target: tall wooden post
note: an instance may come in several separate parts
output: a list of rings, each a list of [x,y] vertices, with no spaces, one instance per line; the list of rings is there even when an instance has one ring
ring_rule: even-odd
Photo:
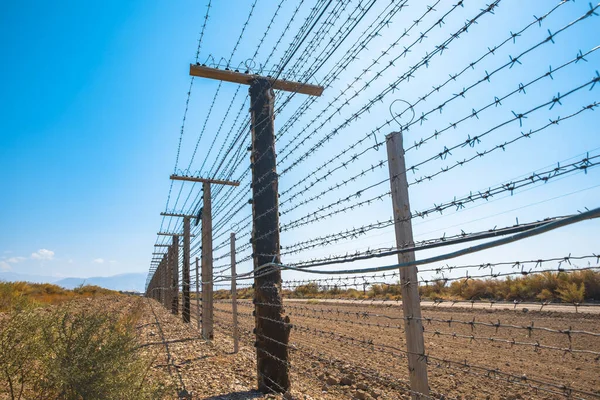
[[[160,266],[160,262],[158,263],[157,276],[158,276],[157,283],[157,289],[156,289],[158,296],[158,302],[162,304],[162,269]]]
[[[152,275],[152,277],[148,285],[147,292],[147,296],[153,299],[155,299],[154,286],[154,284],[156,276],[156,269]]]
[[[183,224],[184,233],[183,254],[182,288],[182,316],[183,322],[190,323],[190,217],[184,217]]]
[[[279,219],[278,206],[278,176],[276,172],[276,158],[273,114],[274,100],[274,92],[268,79],[258,78],[251,83],[249,91],[251,100],[252,142],[251,164],[252,168],[252,191],[253,231],[252,236],[254,269],[271,262],[280,263]],[[289,317],[285,319],[281,293],[281,273],[277,268],[267,267],[255,273],[255,289],[254,293],[258,380],[258,389],[264,393],[288,391],[290,386],[288,353],[289,325]]]
[[[164,305],[163,296],[163,273],[162,262],[160,262],[158,268],[158,298],[160,303]]]
[[[155,288],[156,294],[156,299],[159,303],[160,301],[160,262],[157,267],[157,269],[155,273],[156,275],[156,290]]]
[[[201,315],[199,288],[201,281],[199,277],[199,259],[200,258],[196,257],[195,262],[195,269],[196,285],[195,296],[197,312],[197,329],[200,330],[201,325]]]
[[[413,399],[421,398],[417,393],[429,396],[429,390],[425,355],[423,331],[418,284],[417,267],[400,268],[400,278],[408,357],[408,362],[411,390],[416,393],[411,394]],[[398,248],[414,246],[408,190],[402,135],[400,131],[386,136],[386,141],[395,227],[396,243]],[[415,257],[414,251],[397,254],[399,263],[404,263],[414,261]]]
[[[234,352],[237,353],[239,349],[238,322],[237,307],[237,298],[236,275],[236,267],[235,244],[235,233],[231,231],[230,240],[231,268],[231,289],[233,325]]]
[[[170,265],[172,281],[171,286],[172,284],[173,295],[171,301],[171,313],[177,315],[179,311],[179,269],[178,265],[179,257],[179,236],[173,234],[172,240],[172,244],[169,250],[171,255],[170,260]]]
[[[168,309],[169,305],[170,305],[169,301],[170,301],[169,293],[170,283],[171,283],[169,279],[170,278],[170,274],[168,270],[167,257],[166,259],[166,255],[163,259],[162,263],[163,277],[163,294],[164,292],[163,299],[163,303],[164,307]]]
[[[272,262],[280,262],[278,203],[278,184],[275,159],[273,115],[274,99],[274,89],[317,96],[321,95],[325,88],[303,82],[293,82],[255,75],[207,67],[199,65],[190,65],[190,75],[200,77],[250,85],[252,132],[252,147],[253,231],[252,239],[255,271],[259,266]],[[278,269],[267,268],[255,274],[255,332],[256,336],[258,389],[263,392],[287,392],[290,386],[288,353],[287,349],[289,334],[289,318],[284,316],[281,294],[281,275]],[[175,179],[204,181],[200,178],[178,177]],[[209,180],[214,183],[240,185],[232,182]],[[210,276],[205,276],[204,280],[212,281],[212,270]]]
[[[170,263],[169,256],[168,252],[165,253],[161,262],[165,271],[165,308],[169,309],[171,304],[172,298],[172,290],[171,286],[172,280],[172,275],[171,277],[172,272],[169,267],[170,267]]]
[[[205,339],[209,340],[213,340],[213,267],[212,244],[212,222],[211,199],[211,184],[207,182],[203,182],[203,197],[202,220],[202,314],[202,334]]]
[[[163,289],[162,288],[162,293],[163,305],[165,308],[168,306],[169,292],[168,287],[170,286],[170,282],[168,280],[169,275],[166,266],[167,268],[167,260],[164,256],[161,262],[162,280],[161,285]]]
[[[168,284],[167,281],[167,277],[165,265],[165,259],[163,259],[161,263],[161,294],[162,302],[163,306],[167,307],[167,288]]]
[[[218,184],[235,186],[239,186],[239,182],[196,177],[171,175],[169,179],[182,181],[203,182],[203,200],[204,206],[201,212],[202,224],[202,239],[201,243],[202,257],[201,263],[202,267],[200,280],[198,280],[198,258],[196,262],[196,294],[198,298],[198,282],[207,282],[202,284],[202,334],[205,339],[213,339],[213,287],[212,276],[213,272],[212,237],[211,192],[211,184]],[[196,218],[197,224],[199,216],[179,213],[160,213],[164,216],[184,218],[184,241],[183,292],[182,300],[183,306],[183,318],[184,322],[190,322],[190,242],[189,238],[194,235],[190,235],[190,222],[191,218]],[[200,321],[199,301],[197,297],[198,317]]]

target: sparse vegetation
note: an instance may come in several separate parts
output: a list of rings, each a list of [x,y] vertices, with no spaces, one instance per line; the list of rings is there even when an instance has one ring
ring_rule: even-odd
[[[87,298],[102,295],[117,294],[117,292],[91,285],[80,286],[72,290],[65,289],[59,286],[45,283],[41,284],[24,282],[0,282],[0,312],[18,309],[27,306],[54,304],[58,304],[67,301],[79,298]]]
[[[84,299],[114,292],[96,287],[80,287],[70,291],[51,285],[38,285],[19,282],[0,284],[0,344],[0,398],[19,399],[159,399],[167,388],[163,386],[151,384],[145,379],[152,360],[138,349],[135,326],[141,314],[140,298],[135,306],[117,310],[104,309]]]
[[[435,299],[482,300],[529,301],[579,303],[586,301],[600,301],[600,272],[587,270],[565,273],[556,273],[546,272],[539,274],[533,274],[516,278],[482,280],[474,279],[454,281],[448,286],[441,280],[432,285],[420,286],[421,297]]]
[[[466,279],[449,282],[438,280],[426,285],[421,284],[419,290],[422,298],[433,300],[441,299],[452,300],[485,300],[508,301],[560,302],[571,303],[577,305],[585,301],[600,301],[600,272],[589,270],[584,270],[565,273],[555,273],[547,272],[515,278],[480,280],[482,279]],[[315,299],[322,298],[375,299],[397,300],[401,299],[401,286],[397,284],[380,284],[366,285],[360,290],[335,286],[324,288],[313,282],[305,285],[301,285],[292,290],[283,290],[283,296],[289,298],[298,298]],[[253,295],[253,288],[238,289],[238,299],[251,299]],[[230,290],[220,290],[215,292],[215,299],[230,299]]]

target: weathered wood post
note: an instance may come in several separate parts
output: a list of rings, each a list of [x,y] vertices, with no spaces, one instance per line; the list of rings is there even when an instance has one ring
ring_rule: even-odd
[[[251,156],[253,200],[253,233],[252,238],[255,275],[255,307],[258,389],[263,392],[287,392],[290,386],[288,369],[289,365],[287,348],[289,333],[289,318],[284,318],[281,297],[281,275],[278,269],[272,268],[256,271],[258,267],[270,262],[280,262],[279,252],[278,184],[275,158],[273,117],[274,95],[273,89],[318,96],[322,95],[323,87],[309,84],[305,82],[294,82],[256,75],[212,68],[197,64],[190,66],[190,75],[200,77],[250,85],[252,132],[252,152]]]
[[[280,263],[279,219],[278,204],[278,176],[276,172],[276,160],[274,126],[273,120],[274,92],[268,80],[263,78],[256,78],[250,86],[252,147],[251,157],[252,175],[252,197],[253,226],[252,239],[255,276],[255,289],[254,293],[258,380],[258,389],[263,392],[287,392],[290,386],[289,373],[289,361],[287,344],[289,339],[289,318],[285,318],[281,292],[281,271],[274,267],[258,268],[268,263]]]
[[[172,271],[170,267],[171,263],[170,256],[170,252],[168,251],[164,253],[162,263],[164,264],[165,274],[165,306],[168,310],[170,308],[172,301],[173,294],[172,281]]]
[[[172,244],[169,249],[170,255],[170,263],[169,267],[171,271],[172,282],[171,282],[173,293],[171,301],[171,310],[172,314],[177,315],[179,311],[179,269],[178,265],[179,257],[179,236],[173,234],[172,240]]]
[[[232,276],[231,285],[232,311],[233,321],[233,329],[234,349],[234,353],[237,353],[239,349],[238,324],[237,305],[237,298],[236,275],[236,267],[235,244],[235,233],[231,231],[230,238],[231,267],[231,278]]]
[[[203,182],[203,196],[202,219],[202,277],[203,281],[202,286],[202,336],[208,340],[212,340],[214,335],[213,328],[213,266],[212,243],[212,220],[211,197],[211,184],[207,182]]]
[[[160,258],[153,258],[152,263],[155,267],[147,289],[147,295],[152,298],[160,302],[161,279],[160,265],[164,262],[166,258],[168,262],[168,256],[163,252],[153,252],[152,255],[155,256],[163,256]],[[169,245],[163,244],[155,244],[154,247],[169,247]]]
[[[201,326],[201,312],[200,301],[199,286],[201,285],[201,281],[199,277],[199,258],[197,257],[196,256],[195,263],[196,286],[195,296],[197,312],[197,329],[200,330]]]
[[[186,216],[183,220],[184,237],[183,250],[182,280],[182,318],[183,322],[190,323],[190,217]]]
[[[201,263],[202,301],[202,334],[204,338],[209,340],[213,338],[213,274],[212,223],[211,200],[211,184],[218,184],[235,186],[239,186],[239,182],[185,176],[171,175],[169,179],[174,180],[197,182],[203,182],[203,207],[199,216],[181,214],[161,213],[161,215],[180,217],[184,217],[184,231],[188,232],[188,236],[194,236],[189,234],[190,218],[202,219],[202,231],[201,248],[202,252]],[[183,285],[185,286],[185,277],[187,272],[187,311],[188,319],[183,321],[189,322],[189,240],[188,240],[186,257],[186,245],[184,242],[184,281]],[[186,309],[186,304],[184,298],[184,309]],[[187,269],[185,264],[187,258]]]
[[[159,293],[158,292],[159,280],[158,276],[159,272],[159,268],[160,263],[156,265],[156,271],[154,271],[154,278],[153,276],[154,284],[152,290],[154,293],[154,298],[156,301],[160,301]]]
[[[420,299],[418,289],[417,267],[400,268],[400,280],[408,356],[408,362],[411,390],[413,391],[412,398],[419,399],[421,394],[428,396],[429,391],[421,314]],[[395,228],[396,242],[397,248],[401,248],[414,245],[411,220],[411,215],[402,136],[401,132],[394,132],[386,136],[386,141]],[[414,251],[398,253],[398,263],[404,263],[416,260]]]
[[[176,213],[161,213],[162,216],[175,217],[184,217],[184,230],[183,234],[184,240],[183,247],[182,280],[182,318],[184,322],[190,322],[190,238],[195,235],[190,234],[190,219],[194,216]],[[178,266],[179,258],[179,233],[169,233],[159,232],[158,235],[172,236],[172,244],[169,249],[172,252],[171,263],[165,267],[170,270],[170,289],[174,292],[169,304],[165,304],[166,307],[170,307],[173,314],[178,314],[179,302],[179,270]]]
[[[165,267],[166,261],[164,257],[163,259],[160,266],[161,270],[161,288],[162,288],[161,292],[161,296],[162,302],[165,307],[167,306],[167,285],[168,287],[167,278],[167,272]]]
[[[155,298],[159,303],[160,301],[160,294],[159,290],[160,284],[160,264],[158,264],[155,272],[155,276],[156,278],[154,292],[155,290]]]
[[[156,271],[155,269],[148,283],[146,290],[146,297],[152,298],[153,300],[154,296],[153,286],[156,275]]]
[[[164,301],[163,296],[164,296],[163,289],[164,285],[163,278],[163,265],[162,260],[159,264],[158,269],[158,298],[160,303],[164,305]]]

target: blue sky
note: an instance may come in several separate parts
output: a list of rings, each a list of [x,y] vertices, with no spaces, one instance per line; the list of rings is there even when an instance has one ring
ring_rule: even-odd
[[[6,3],[0,16],[0,44],[5,62],[0,64],[2,84],[0,132],[0,183],[4,189],[0,211],[0,268],[23,273],[82,277],[147,271],[158,229],[178,230],[179,224],[161,219],[170,185],[168,175],[173,172],[189,80],[187,67],[194,59],[207,2],[105,2],[98,4],[71,1],[54,4]],[[498,184],[600,148],[597,110],[588,112],[472,163],[411,188],[411,207],[417,210]],[[487,15],[425,68],[419,69],[412,80],[403,81],[397,94],[389,95],[366,116],[345,128],[332,141],[312,153],[306,162],[280,178],[280,192],[306,177],[311,170],[388,119],[390,102],[399,98],[412,103],[495,45],[559,3],[536,1],[516,4],[503,0],[494,15]],[[598,205],[600,175],[593,170],[499,199],[414,222],[415,239],[488,229],[563,214]],[[310,120],[424,11],[427,5],[410,1],[357,62],[353,63],[277,144],[279,151],[296,135],[305,135],[319,125],[314,138],[293,149],[298,156],[396,79],[483,7],[483,2],[472,1],[449,15],[443,26],[432,30],[424,40],[329,122]],[[434,132],[545,72],[600,44],[598,17],[586,19],[557,36],[554,44],[545,44],[470,93],[406,132],[406,143],[411,143]],[[208,149],[223,120],[225,124],[215,144],[217,150],[229,129],[238,129],[233,120],[239,109],[246,117],[245,86],[234,99],[237,85],[223,83],[210,118],[206,119],[219,82],[195,80],[178,167],[208,173],[217,153]],[[512,110],[528,110],[593,78],[595,70],[600,69],[600,52],[594,52],[584,61],[569,66],[491,110],[417,150],[406,153],[408,166],[510,118]],[[587,12],[589,4],[579,1],[563,5],[539,27],[535,26],[415,108],[418,117],[439,104],[521,52]],[[597,251],[593,238],[599,224],[591,221],[525,242],[457,260],[462,263],[586,254]],[[591,91],[583,89],[562,100],[563,105],[533,113],[520,127],[517,121],[493,132],[475,148],[458,149],[447,159],[429,163],[418,171],[425,175],[546,123],[548,119],[569,114],[600,98],[598,85]],[[216,2],[212,5],[199,59],[230,57],[251,7],[251,1]],[[388,218],[392,209],[388,200],[282,234],[282,245]],[[234,66],[252,56],[279,1],[260,0],[231,61]],[[338,245],[283,258],[284,262],[394,244],[393,230],[387,229]],[[373,151],[328,181],[317,184],[307,198],[385,158],[385,148]],[[296,5],[286,1],[256,57],[257,64],[265,61]],[[175,184],[168,208],[177,211],[195,209],[199,186]],[[312,206],[326,205],[388,175],[387,166],[338,191],[331,191]],[[389,54],[394,57],[454,4],[442,0],[428,19]],[[268,65],[275,66],[310,10],[311,2],[305,3]],[[319,82],[357,36],[352,36],[311,80]],[[275,120],[279,130],[306,97],[296,96]],[[355,32],[359,34],[391,3],[379,0]],[[306,205],[282,217],[282,224],[306,214],[312,207]],[[356,91],[384,65],[376,65],[353,87]],[[204,121],[208,121],[195,158],[191,157]],[[360,1],[348,1],[342,15],[349,15]],[[393,257],[359,265],[394,263]],[[389,190],[385,184],[369,193],[374,196]],[[238,177],[247,167],[247,158],[233,174]],[[294,155],[278,167],[280,172],[294,161]],[[231,222],[250,214],[249,206]],[[231,115],[223,118],[233,98]],[[230,223],[220,233],[235,229]],[[181,200],[174,201],[181,188]]]
[[[2,110],[0,160],[2,171],[0,179],[4,192],[0,214],[0,252],[7,257],[28,257],[21,262],[9,266],[15,272],[68,276],[93,276],[147,270],[148,254],[151,247],[168,182],[166,178],[171,171],[187,82],[186,72],[198,36],[200,11],[193,2],[166,3],[158,2],[110,2],[94,3],[66,1],[59,5],[41,2],[4,3],[0,15],[1,45],[3,56],[1,105]],[[38,260],[30,258],[39,248],[54,252],[52,259]]]

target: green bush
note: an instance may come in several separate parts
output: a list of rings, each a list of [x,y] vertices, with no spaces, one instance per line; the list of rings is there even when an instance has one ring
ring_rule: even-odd
[[[0,312],[5,312],[18,309],[18,310],[23,309],[28,307],[35,302],[29,297],[22,294],[23,293],[15,289],[15,284],[6,282],[0,282]]]
[[[299,297],[313,297],[319,293],[319,286],[318,284],[313,282],[308,284],[299,286],[294,290],[295,294]]]
[[[12,399],[61,399],[70,400],[93,399],[161,399],[167,387],[149,383],[146,378],[152,360],[139,351],[136,339],[135,324],[141,312],[139,306],[125,312],[119,313],[67,304],[53,309],[38,309],[14,312],[0,320],[0,398],[3,394]]]
[[[37,313],[21,310],[4,316],[0,323],[0,394],[7,394],[10,399],[32,398],[28,395],[39,391],[38,385],[41,380],[42,362],[44,351],[40,335],[40,325],[45,319]]]

